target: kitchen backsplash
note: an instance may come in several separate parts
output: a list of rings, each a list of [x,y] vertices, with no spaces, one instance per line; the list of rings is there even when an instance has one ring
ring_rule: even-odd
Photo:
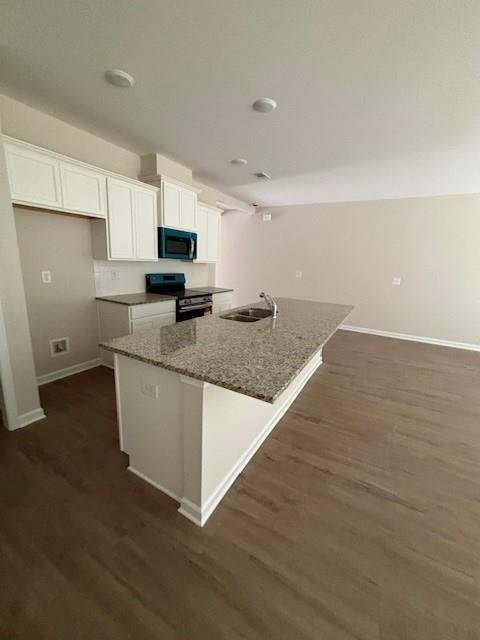
[[[104,261],[94,260],[94,268],[96,295],[101,296],[145,291],[145,273],[153,273],[183,272],[186,276],[187,286],[199,286],[214,285],[215,269],[213,265],[203,264],[196,264],[171,260],[161,260],[157,262],[133,263]]]

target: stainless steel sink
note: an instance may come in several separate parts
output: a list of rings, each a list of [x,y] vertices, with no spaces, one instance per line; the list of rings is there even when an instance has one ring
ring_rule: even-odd
[[[246,309],[241,309],[232,313],[220,316],[225,319],[232,320],[240,322],[255,322],[261,319],[268,317],[272,315],[271,311],[267,309],[257,308],[250,308]]]
[[[222,318],[235,321],[242,322],[255,322],[261,319],[261,318],[256,317],[252,317],[248,315],[242,315],[238,313],[234,313],[230,314],[221,316]]]
[[[272,316],[272,311],[268,309],[258,308],[247,308],[249,309],[244,309],[237,312],[238,314],[256,318],[260,319]]]

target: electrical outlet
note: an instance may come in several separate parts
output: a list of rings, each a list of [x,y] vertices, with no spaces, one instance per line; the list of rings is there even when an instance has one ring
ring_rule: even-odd
[[[398,277],[393,277],[392,284],[395,285],[401,285],[402,279],[403,278],[396,276]]]
[[[297,279],[301,279],[303,274],[302,275],[302,271],[298,270],[295,272],[295,276]]]
[[[51,272],[49,271],[42,271],[41,274],[41,278],[43,283],[51,283],[52,281]]]
[[[146,395],[155,399],[158,399],[159,389],[158,385],[153,384],[142,380],[141,385],[141,392],[145,395]]]

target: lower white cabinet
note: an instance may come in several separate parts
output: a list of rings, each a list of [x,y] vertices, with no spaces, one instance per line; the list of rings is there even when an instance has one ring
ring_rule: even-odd
[[[221,210],[211,206],[202,203],[198,203],[197,208],[197,262],[217,262],[219,254],[219,237],[221,214]]]
[[[135,333],[146,330],[174,324],[176,320],[175,307],[175,300],[171,300],[137,305],[127,305],[105,300],[97,300],[100,341]],[[113,366],[113,355],[102,348],[101,353],[102,362],[108,366]]]
[[[221,313],[227,311],[232,308],[232,300],[233,296],[232,292],[222,292],[220,293],[212,294],[212,298],[213,302],[212,311],[214,313]]]

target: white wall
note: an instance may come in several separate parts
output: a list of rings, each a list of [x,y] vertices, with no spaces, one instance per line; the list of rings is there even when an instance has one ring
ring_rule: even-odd
[[[254,215],[228,214],[223,217],[221,261],[217,269],[217,281],[234,288],[234,303],[245,304],[257,300],[259,291],[264,289],[274,295],[351,304],[356,308],[347,321],[350,325],[478,345],[480,340],[480,194],[367,202],[306,205],[271,208],[272,222],[262,222],[261,212]],[[393,276],[402,277],[402,286],[392,286]],[[304,277],[296,279],[295,271],[302,271]]]
[[[2,362],[0,368],[2,372],[2,392],[5,398],[9,396],[13,401],[17,415],[8,426],[15,429],[18,417],[34,413],[41,414],[40,400],[36,383],[30,332],[29,328],[14,215],[11,200],[2,141],[0,136],[0,299],[3,319],[1,333],[7,339],[7,344],[1,346]],[[11,374],[12,385],[5,376],[4,364]]]
[[[84,363],[98,357],[98,325],[96,307],[90,221],[83,217],[61,215],[15,208],[15,217],[33,346],[36,374],[40,376],[68,367]],[[68,336],[70,344],[70,353],[55,357],[51,357],[49,340]],[[44,269],[51,272],[52,282],[48,284],[41,283],[41,273]]]
[[[188,287],[214,285],[214,272],[211,266],[204,264],[195,264],[174,260],[160,260],[156,262],[131,263],[94,260],[94,267],[96,295],[104,296],[145,291],[145,273],[160,273],[167,272],[176,273],[180,272],[185,273]]]

